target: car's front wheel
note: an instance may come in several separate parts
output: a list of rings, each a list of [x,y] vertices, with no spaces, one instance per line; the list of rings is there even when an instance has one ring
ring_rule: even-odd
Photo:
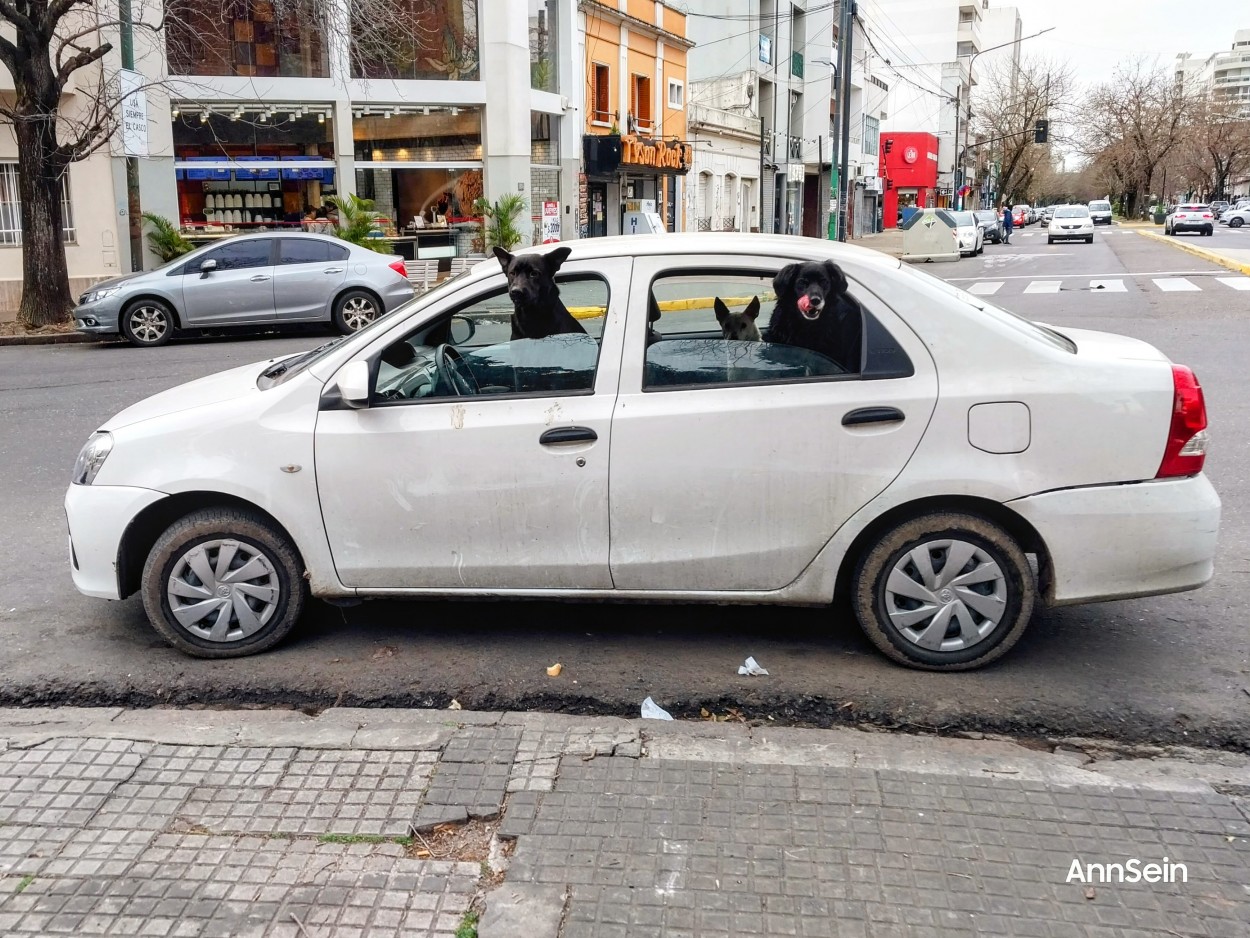
[[[333,317],[335,327],[344,334],[350,334],[360,330],[380,317],[383,311],[376,297],[364,290],[349,290],[340,296],[335,303]]]
[[[160,537],[149,553],[142,575],[142,592],[145,609],[154,628],[167,642],[187,654],[203,658],[228,658],[260,653],[281,641],[293,628],[302,611],[307,593],[300,556],[287,536],[271,522],[257,514],[231,507],[199,510],[175,522]]]
[[[1244,220],[1240,218],[1232,218],[1228,223],[1230,227],[1235,228],[1241,227],[1244,223]]]
[[[1047,240],[1048,245],[1053,245],[1054,241],[1054,237],[1048,237]]]
[[[172,335],[174,326],[174,316],[170,307],[161,301],[150,299],[141,299],[127,306],[120,316],[120,327],[122,334],[131,344],[141,347],[156,347],[166,344]]]
[[[1015,540],[999,526],[972,514],[931,513],[894,526],[860,557],[851,590],[857,618],[866,635],[885,655],[902,664],[926,670],[968,670],[988,664],[1005,654],[1024,633],[1036,602],[1037,586],[1025,554]]]

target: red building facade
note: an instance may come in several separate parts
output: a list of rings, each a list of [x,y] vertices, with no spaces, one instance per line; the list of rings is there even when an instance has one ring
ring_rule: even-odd
[[[880,154],[883,195],[884,227],[888,229],[897,227],[900,210],[907,208],[935,207],[938,169],[938,138],[933,134],[917,132],[889,132],[880,134]]]

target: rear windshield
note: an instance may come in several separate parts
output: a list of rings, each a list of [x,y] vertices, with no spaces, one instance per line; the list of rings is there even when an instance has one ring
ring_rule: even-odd
[[[1178,211],[1190,211],[1199,212],[1208,210],[1208,206],[1200,204],[1185,204],[1178,206]]]
[[[1083,206],[1064,206],[1055,210],[1055,218],[1076,218],[1089,216],[1089,210]]]
[[[1107,201],[1091,201],[1089,204],[1089,210],[1106,211],[1110,210],[1110,203]]]

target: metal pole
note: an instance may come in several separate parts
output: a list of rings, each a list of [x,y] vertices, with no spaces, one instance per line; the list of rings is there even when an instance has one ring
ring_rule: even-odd
[[[840,83],[842,87],[841,154],[839,171],[838,226],[838,241],[848,241],[846,226],[847,220],[847,204],[851,187],[848,179],[849,161],[851,78],[854,17],[857,12],[855,0],[843,0],[842,22],[839,35],[840,41],[839,58],[842,63]]]
[[[959,138],[960,104],[962,85],[962,75],[957,77],[958,83],[955,98],[955,126],[952,143],[953,151],[952,184],[955,209],[962,209],[961,202],[962,198],[959,194],[960,182],[959,152],[960,144]]]
[[[778,137],[777,130],[777,100],[779,96],[779,86],[776,60],[778,56],[779,42],[779,3],[774,4],[774,27],[770,51],[771,66],[773,70],[773,118],[769,141],[774,168],[778,166],[776,147]],[[784,208],[774,205],[774,218],[770,222],[770,228],[773,233],[784,233],[784,222],[781,232],[776,231],[776,219],[780,218],[784,219]],[[776,199],[776,168],[773,179],[774,198]],[[783,181],[782,194],[784,207],[785,185]]]
[[[816,203],[817,207],[817,226],[819,226],[819,220],[823,218],[824,212],[822,198],[823,164],[823,133],[817,136],[818,146],[818,169],[816,181],[817,189]]]
[[[141,271],[143,267],[142,214],[140,192],[138,157],[125,157],[125,165],[127,196],[127,214],[130,254],[131,271]],[[120,24],[120,47],[123,69],[134,71],[133,17],[130,0],[119,0],[118,12]]]

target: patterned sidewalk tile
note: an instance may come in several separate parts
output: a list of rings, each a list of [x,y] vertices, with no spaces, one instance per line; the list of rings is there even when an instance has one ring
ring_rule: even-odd
[[[453,935],[470,903],[480,871],[477,864],[407,859],[398,844],[321,844],[311,840],[157,834],[123,875],[93,874],[37,877],[24,891],[0,905],[0,932],[7,936],[158,934],[197,936],[289,936],[300,938],[305,934],[332,934],[338,938]]]
[[[87,824],[116,788],[132,776],[152,746],[119,740],[58,739],[26,749],[11,749],[0,752],[0,824],[52,827],[80,827]]]
[[[658,935],[742,936],[758,934],[900,936],[1085,936],[1092,938],[1250,935],[1250,895],[1246,891],[1250,854],[1245,821],[1227,799],[1213,792],[1174,792],[1112,787],[1067,787],[994,779],[951,779],[901,772],[676,762],[652,763],[616,759],[564,759],[554,791],[514,793],[501,834],[520,837],[508,880],[573,886],[564,938]],[[1188,865],[1189,883],[1096,885],[1092,900],[1082,883],[1066,881],[1071,862],[1160,861],[1165,856]]]

